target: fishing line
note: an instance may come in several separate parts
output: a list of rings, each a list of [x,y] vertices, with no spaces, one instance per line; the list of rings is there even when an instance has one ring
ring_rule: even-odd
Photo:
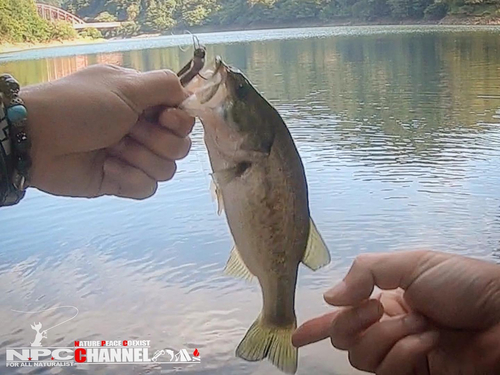
[[[182,52],[184,52],[188,51],[191,46],[194,48],[192,49],[196,49],[200,47],[200,43],[198,37],[190,32],[189,30],[185,30],[184,33],[184,34],[188,34],[192,36],[193,41],[192,45],[188,45],[189,46],[184,49],[180,44],[178,47]],[[174,31],[171,31],[171,35],[173,36],[177,36],[172,32]]]
[[[190,34],[193,40],[193,49],[201,48],[200,47],[200,43],[198,37],[190,32],[189,30],[185,30],[184,33],[185,34]]]
[[[79,311],[77,307],[73,306],[61,306],[57,307],[49,308],[48,309],[36,311],[23,311],[15,310],[11,309],[11,311],[21,313],[31,314],[44,312],[52,310],[60,309],[65,308],[72,308],[76,310],[76,314],[72,317],[57,324],[49,328],[44,330],[43,332],[46,332],[67,322],[68,322],[76,317],[79,313]]]
[[[190,46],[188,44],[188,47],[184,49],[180,44],[178,47],[182,52],[185,52],[189,50]],[[171,31],[171,35],[174,36],[178,36],[172,32],[174,31]]]

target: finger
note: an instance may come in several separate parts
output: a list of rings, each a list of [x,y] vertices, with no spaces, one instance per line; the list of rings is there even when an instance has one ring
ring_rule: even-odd
[[[188,136],[191,132],[195,123],[195,119],[187,114],[186,112],[179,109],[173,108],[169,108],[161,112],[159,120],[160,125],[166,128],[178,136],[183,138]]]
[[[332,345],[338,349],[347,350],[358,342],[363,332],[369,327],[381,319],[383,312],[383,308],[378,300],[369,300],[356,307],[346,309],[340,313],[338,315],[332,322],[330,332]]]
[[[426,260],[432,257],[429,252],[416,251],[414,252],[406,252],[382,254],[366,254],[358,256],[355,260],[350,270],[344,280],[334,288],[326,292],[324,296],[327,303],[336,306],[344,306],[357,304],[371,296],[375,285],[382,289],[395,289],[399,287],[405,289],[419,274],[421,264]],[[433,265],[425,265],[430,267]]]
[[[114,195],[119,197],[123,197],[137,199],[144,199],[153,195],[157,189],[157,182],[152,179],[140,170],[114,157],[108,157],[104,163],[104,175],[100,191],[100,195]]]
[[[425,318],[415,313],[401,317],[388,319],[372,325],[363,334],[360,340],[353,346],[349,350],[349,358],[352,365],[363,371],[372,372],[376,370],[394,345],[403,338],[410,335],[422,332],[427,328],[428,324]]]
[[[134,139],[159,156],[171,160],[179,160],[187,156],[191,146],[191,140],[188,138],[181,138],[158,125],[150,123],[145,121],[141,121],[132,128],[129,135]]]
[[[303,324],[296,330],[292,336],[292,343],[296,348],[300,347],[326,339],[330,336],[330,331],[331,325],[336,316],[342,311],[338,310],[308,321]]]
[[[415,374],[420,375],[430,375],[430,370],[429,361],[427,357],[428,356],[422,356],[424,357],[419,360],[418,360],[416,365],[415,368]]]
[[[422,334],[408,336],[397,342],[376,370],[376,375],[391,375],[395,374],[402,375],[415,375],[418,368],[421,372],[426,370],[422,368],[421,363],[429,352],[438,344],[439,337],[439,333],[434,331],[430,331]]]
[[[389,317],[397,316],[401,315],[405,315],[412,311],[404,299],[403,295],[404,291],[402,289],[398,289],[394,291],[383,291],[377,298],[383,304],[385,314]]]
[[[133,107],[140,113],[151,107],[162,105],[169,107],[176,107],[189,96],[188,92],[184,90],[177,75],[171,71],[167,70],[159,70],[132,75],[119,87],[125,97],[129,100]]]
[[[168,181],[173,177],[176,171],[176,165],[173,161],[159,157],[144,146],[131,138],[125,137],[115,146],[108,150],[109,154],[114,156],[141,170],[154,180],[159,181]]]

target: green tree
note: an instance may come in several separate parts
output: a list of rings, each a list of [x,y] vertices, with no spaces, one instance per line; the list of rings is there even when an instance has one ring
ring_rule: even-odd
[[[173,18],[173,14],[175,10],[176,6],[175,0],[148,0],[146,3],[149,5],[145,8],[144,17],[144,26],[146,30],[153,31],[162,32],[166,31],[174,26],[176,22]]]
[[[390,7],[392,17],[396,19],[405,19],[410,17],[411,15],[412,4],[412,0],[388,0],[388,3]]]
[[[310,19],[317,18],[321,8],[320,6],[322,2],[321,0],[282,0],[276,3],[278,17],[276,18],[289,21],[293,20]]]
[[[443,2],[436,2],[427,7],[424,12],[426,20],[427,19],[432,19],[436,20],[441,19],[446,16],[449,10],[449,7],[447,3]]]
[[[58,7],[60,7],[64,4],[65,0],[38,0],[37,3],[39,3],[46,4]]]
[[[140,9],[139,4],[133,3],[127,7],[127,13],[129,22],[130,21],[135,21],[137,18],[140,12]]]
[[[113,15],[106,11],[103,12],[96,16],[94,20],[97,22],[115,22],[117,21],[117,17],[114,15]]]
[[[322,22],[338,19],[360,19],[369,21],[385,18],[391,18],[395,20],[412,19],[440,19],[448,13],[465,16],[500,17],[500,0],[37,0],[53,5],[62,7],[82,18],[102,22],[123,21],[122,28],[104,32],[108,36],[128,36],[143,32],[165,32],[177,25],[182,28],[210,25],[235,26],[292,24],[297,21]],[[0,0],[0,41],[44,41],[54,37],[72,37],[72,32],[65,26],[54,26],[43,20],[37,15],[33,0]]]
[[[207,20],[212,13],[218,9],[218,5],[216,0],[183,0],[179,2],[178,9],[178,16],[183,23],[189,26],[201,25]]]
[[[47,42],[51,40],[73,39],[78,36],[71,24],[64,22],[59,22],[53,23],[46,21],[39,16],[33,0],[0,0],[0,42],[14,42],[12,43],[25,42],[35,43],[38,42]]]

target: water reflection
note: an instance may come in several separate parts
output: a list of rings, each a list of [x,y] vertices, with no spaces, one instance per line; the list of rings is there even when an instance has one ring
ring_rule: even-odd
[[[216,44],[223,37],[210,35],[208,55],[218,54],[242,69],[282,114],[290,128],[305,164],[310,187],[311,211],[332,252],[332,265],[316,273],[301,268],[297,307],[300,322],[326,310],[320,293],[341,277],[354,257],[361,252],[394,251],[422,246],[492,259],[500,241],[499,201],[500,171],[500,50],[498,34],[490,31],[414,32],[407,28],[347,29],[336,32],[314,29],[294,34],[279,30],[280,41],[254,32],[231,35],[233,44]],[[91,201],[52,197],[31,190],[21,206],[0,210],[0,225],[3,235],[0,247],[0,314],[6,324],[0,326],[0,356],[4,356],[6,346],[25,345],[32,340],[31,317],[13,313],[10,309],[33,310],[73,304],[81,310],[77,320],[50,332],[49,343],[65,345],[76,339],[149,339],[158,347],[197,347],[202,354],[202,367],[177,369],[163,368],[164,372],[243,374],[277,373],[268,363],[250,364],[234,359],[234,349],[257,314],[261,304],[258,286],[221,276],[232,243],[224,219],[217,217],[209,191],[209,168],[199,126],[193,132],[193,152],[180,163],[176,180],[162,185],[156,197],[140,203],[110,197]],[[87,65],[106,62],[144,70],[181,67],[189,58],[189,52],[172,47],[5,62],[0,65],[0,72],[10,71],[26,85],[62,77]],[[344,356],[323,343],[300,351],[300,373],[352,374]],[[153,373],[157,368],[107,366],[91,369],[97,373]],[[69,314],[63,310],[42,314],[37,319],[50,326]],[[142,41],[144,48],[161,41]]]

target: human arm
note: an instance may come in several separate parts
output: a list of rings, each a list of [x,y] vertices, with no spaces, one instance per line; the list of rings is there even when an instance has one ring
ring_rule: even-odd
[[[83,197],[93,197],[109,195],[139,199],[147,198],[156,192],[158,182],[171,179],[176,170],[175,161],[187,156],[191,143],[188,136],[195,120],[176,107],[188,96],[173,71],[156,71],[144,73],[108,65],[94,65],[59,80],[23,88],[19,96],[24,100],[28,115],[27,133],[32,144],[30,155],[33,162],[29,172],[29,185],[43,191],[57,195]]]
[[[373,254],[358,257],[344,280],[335,288],[327,292],[324,297],[328,304],[339,307],[333,312],[304,323],[294,334],[293,341],[296,346],[303,346],[329,337],[336,348],[348,351],[351,364],[356,368],[381,375],[390,374],[498,374],[500,369],[500,266],[491,263],[449,254],[426,251]],[[375,285],[384,291],[372,297]]]

